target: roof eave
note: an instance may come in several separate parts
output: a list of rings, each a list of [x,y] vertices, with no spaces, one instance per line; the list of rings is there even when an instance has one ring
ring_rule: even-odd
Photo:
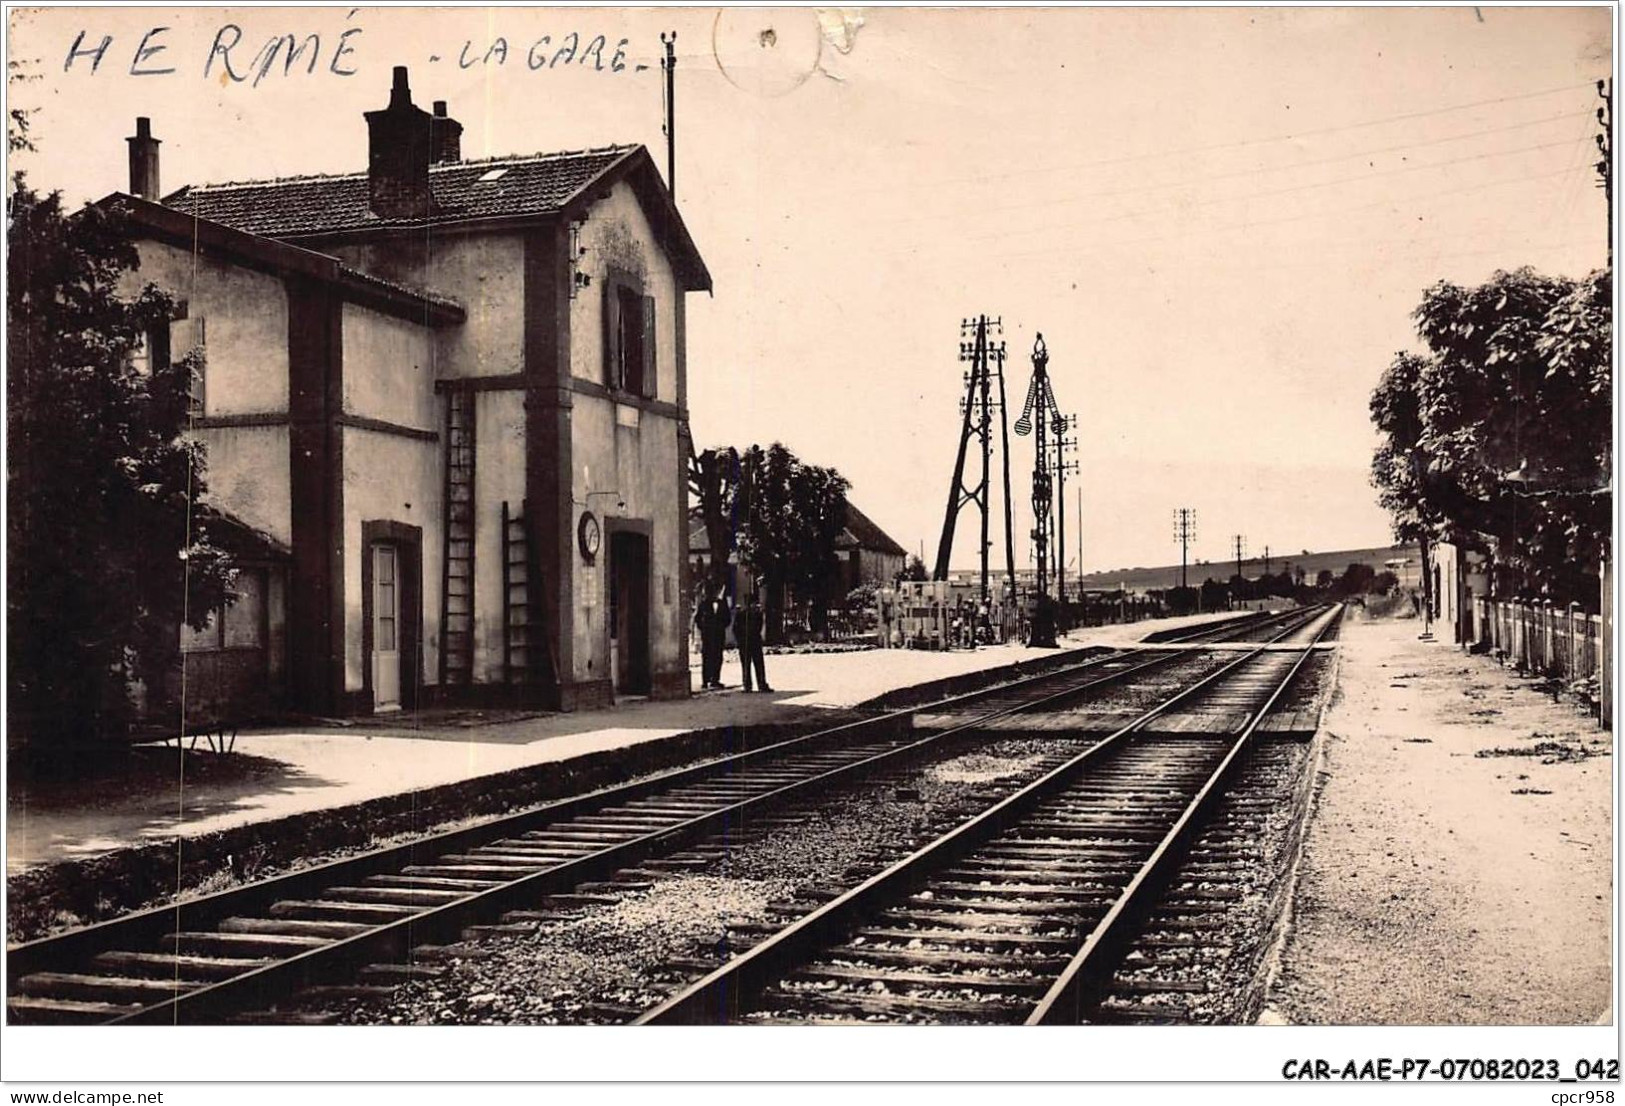
[[[632,186],[653,217],[651,221],[657,234],[665,231],[667,253],[685,291],[713,291],[712,278],[665,183],[645,146],[639,145],[630,149],[586,182],[560,206],[565,217],[578,216],[597,199],[606,187],[623,178],[637,176]]]
[[[126,193],[115,192],[96,202],[95,207],[123,212],[137,227],[155,239],[186,249],[198,249],[219,255],[250,268],[277,276],[296,275],[316,279],[337,287],[348,300],[412,321],[437,326],[464,322],[467,315],[461,306],[374,281],[344,268],[339,259],[286,241],[253,234]]]

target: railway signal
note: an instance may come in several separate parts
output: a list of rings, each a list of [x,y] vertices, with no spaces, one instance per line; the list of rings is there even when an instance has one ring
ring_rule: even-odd
[[[1048,436],[1061,418],[1048,375],[1048,351],[1040,332],[1036,336],[1032,356],[1033,374],[1022,412],[1014,426],[1018,435],[1035,434],[1035,463],[1032,487],[1034,522],[1032,534],[1036,559],[1036,579],[1033,597],[1029,645],[1052,647],[1056,644],[1053,610],[1048,592],[1048,566],[1053,486]]]

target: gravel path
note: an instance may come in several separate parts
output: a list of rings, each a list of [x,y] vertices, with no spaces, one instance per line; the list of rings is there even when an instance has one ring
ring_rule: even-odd
[[[1325,752],[1317,811],[1307,836],[1292,926],[1266,1018],[1317,1024],[1592,1024],[1608,1012],[1611,966],[1611,736],[1570,706],[1555,704],[1510,671],[1444,643],[1419,643],[1416,621],[1345,621],[1339,695],[1326,719]]]

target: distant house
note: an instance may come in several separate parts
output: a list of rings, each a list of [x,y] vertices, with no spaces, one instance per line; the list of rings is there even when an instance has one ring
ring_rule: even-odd
[[[857,507],[848,502],[846,526],[835,544],[842,558],[844,592],[865,584],[889,584],[895,581],[905,568],[907,554],[903,547],[883,531]]]

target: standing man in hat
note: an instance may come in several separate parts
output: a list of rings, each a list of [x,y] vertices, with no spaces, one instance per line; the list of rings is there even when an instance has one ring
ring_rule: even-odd
[[[764,620],[756,592],[752,590],[746,594],[743,605],[737,609],[734,618],[734,630],[739,650],[745,692],[753,692],[753,665],[756,682],[760,684],[760,691],[769,693],[773,690],[767,683],[764,664],[763,643]]]
[[[721,675],[726,629],[729,619],[729,614],[726,600],[720,595],[702,597],[695,615],[701,638],[702,654],[702,685],[704,689],[722,688]]]

